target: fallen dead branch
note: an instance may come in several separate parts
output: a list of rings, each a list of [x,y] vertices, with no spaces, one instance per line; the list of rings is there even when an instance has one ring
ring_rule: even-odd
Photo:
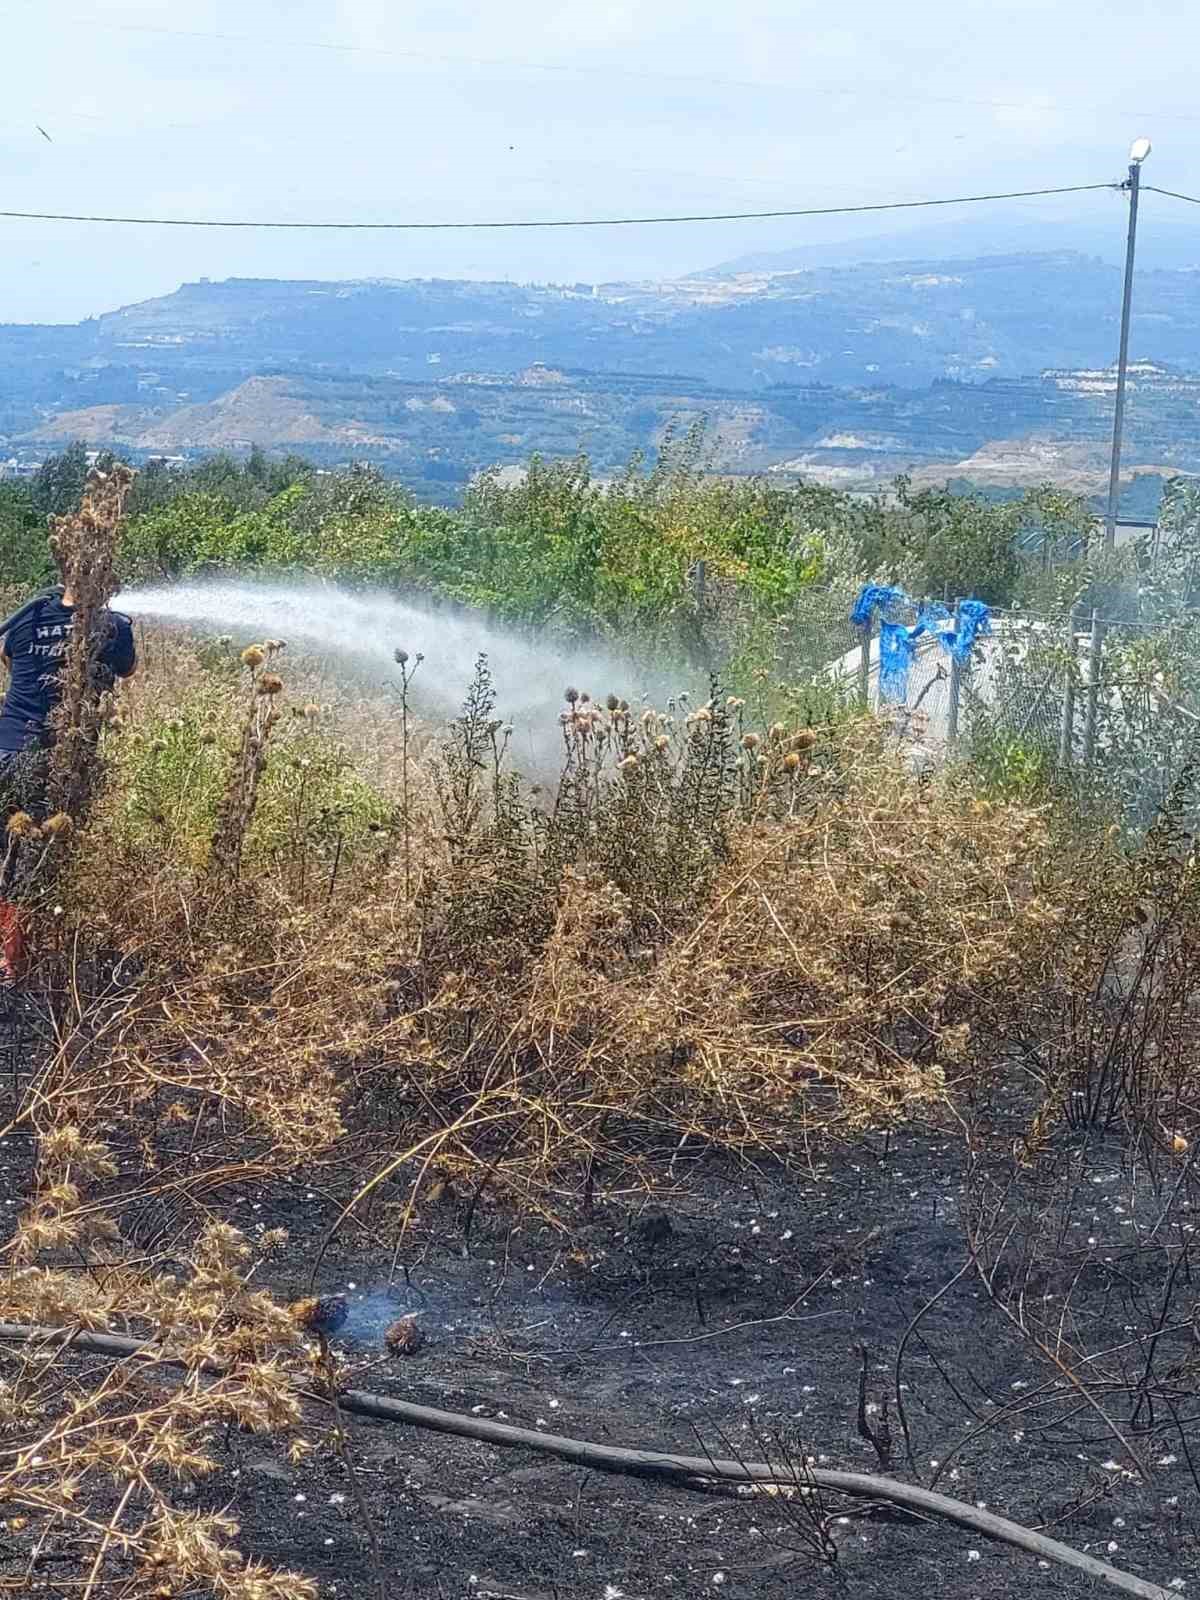
[[[611,1446],[532,1430],[356,1390],[346,1390],[336,1397],[339,1411],[382,1422],[397,1423],[504,1447],[525,1448],[598,1471],[655,1479],[693,1490],[709,1490],[716,1484],[778,1484],[782,1478],[778,1467],[765,1463]],[[1125,1572],[1003,1517],[912,1484],[872,1474],[805,1467],[805,1479],[814,1488],[890,1504],[920,1515],[939,1518],[1042,1559],[1072,1569],[1138,1600],[1174,1600],[1169,1589]],[[0,1342],[65,1346],[117,1360],[146,1356],[158,1366],[185,1365],[146,1341],[77,1329],[0,1323]],[[310,1401],[330,1406],[330,1398],[297,1384],[297,1392]]]

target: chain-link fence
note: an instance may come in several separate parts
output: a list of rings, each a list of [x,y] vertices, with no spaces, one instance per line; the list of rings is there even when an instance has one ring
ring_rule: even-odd
[[[1030,794],[1052,787],[1074,796],[1079,805],[1142,828],[1169,802],[1191,814],[1191,768],[1200,756],[1200,609],[1163,609],[1161,594],[1135,587],[1107,593],[1108,607],[1057,613],[992,609],[976,634],[968,639],[961,605],[919,604],[893,590],[877,589],[870,623],[853,622],[854,604],[841,595],[814,593],[795,606],[787,621],[788,668],[795,675],[816,674],[837,682],[845,699],[889,717],[905,750],[921,765],[953,758],[967,759],[1000,788]]]
[[[1169,802],[1191,809],[1189,770],[1200,746],[1200,618],[1188,610],[1173,617],[1092,614],[1058,617],[1000,614],[981,666],[974,665],[965,682],[964,750],[1000,778],[1013,782],[1051,776],[1073,789],[1082,803],[1109,811],[1132,826],[1144,826]]]

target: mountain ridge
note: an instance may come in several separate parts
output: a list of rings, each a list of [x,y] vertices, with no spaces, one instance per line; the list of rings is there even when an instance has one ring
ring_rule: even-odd
[[[527,285],[447,279],[203,279],[72,326],[0,325],[0,451],[26,456],[75,436],[146,452],[195,452],[258,445],[309,448],[321,458],[378,456],[422,492],[435,493],[489,464],[515,464],[529,455],[588,452],[609,471],[638,451],[654,452],[669,432],[707,419],[715,465],[725,471],[836,471],[869,485],[888,473],[969,462],[990,444],[1026,439],[1095,444],[1110,428],[1111,392],[1105,372],[1117,345],[1120,270],[1070,251],[689,277],[658,283]],[[1200,370],[1200,298],[1190,272],[1149,270],[1138,275],[1133,354],[1158,356],[1132,384],[1129,422],[1131,458],[1168,471],[1200,467],[1200,387],[1186,375]]]
[[[1116,266],[1122,266],[1126,241],[1125,218],[1114,213],[1104,224],[1078,221],[1063,223],[1044,218],[1014,221],[1001,219],[975,220],[965,217],[836,241],[811,243],[773,250],[748,251],[700,271],[717,274],[782,269],[789,261],[809,263],[816,266],[891,264],[908,260],[963,260],[1014,254],[1032,256],[1048,251],[1077,254]],[[1200,264],[1200,242],[1194,228],[1164,220],[1160,214],[1145,212],[1138,250],[1141,268],[1167,270]],[[1047,246],[1043,241],[1058,238],[1059,242]]]

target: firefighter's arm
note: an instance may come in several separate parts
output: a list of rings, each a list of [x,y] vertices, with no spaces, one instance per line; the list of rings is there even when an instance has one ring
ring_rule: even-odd
[[[120,632],[114,649],[110,648],[107,657],[107,663],[117,678],[127,679],[133,675],[137,666],[137,655],[131,619],[119,614]]]

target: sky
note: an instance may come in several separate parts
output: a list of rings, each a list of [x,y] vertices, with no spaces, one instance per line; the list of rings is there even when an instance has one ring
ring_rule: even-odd
[[[8,70],[0,112],[0,210],[268,220],[455,221],[607,216],[853,204],[1121,179],[1131,139],[1145,133],[1155,141],[1145,181],[1200,194],[1200,106],[1193,97],[1200,14],[1193,0],[909,0],[857,0],[819,8],[808,0],[556,0],[241,0],[2,0],[0,28]],[[0,322],[77,320],[207,277],[452,277],[589,282],[677,275],[741,255],[917,227],[921,215],[549,231],[376,234],[271,233],[0,220]],[[1102,193],[934,213],[942,231],[953,216],[969,227],[1044,224],[1049,245],[1065,238],[1073,221],[1123,231],[1121,196]],[[1148,195],[1144,223],[1200,232],[1200,210]]]

